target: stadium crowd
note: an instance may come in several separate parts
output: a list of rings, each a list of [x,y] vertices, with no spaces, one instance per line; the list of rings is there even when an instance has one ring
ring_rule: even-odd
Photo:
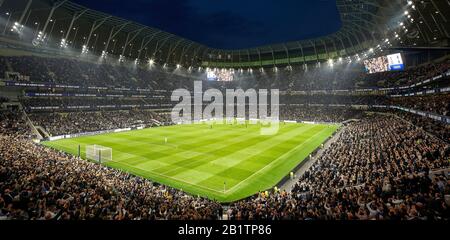
[[[364,117],[363,110],[342,107],[318,106],[318,104],[384,104],[388,103],[449,116],[448,95],[388,99],[380,96],[332,96],[315,95],[285,97],[288,103],[299,102],[303,103],[281,106],[280,119],[321,122],[341,122],[356,118],[361,120],[348,123],[342,130],[336,141],[332,143],[299,180],[290,192],[263,192],[248,199],[232,203],[227,210],[228,219],[246,220],[266,219],[389,220],[450,220],[450,183],[446,176],[428,174],[437,169],[449,168],[450,150],[450,132],[449,125],[408,113],[397,111],[387,111],[388,115],[373,115]],[[180,191],[116,170],[78,159],[72,156],[42,146],[31,141],[30,132],[21,112],[0,112],[0,219],[114,219],[118,220],[137,219],[219,219],[222,215],[223,207],[216,202],[186,194]],[[166,81],[168,73],[104,64],[95,64],[71,59],[25,56],[21,57],[0,57],[0,75],[11,70],[30,76],[30,82],[46,82],[87,86],[125,87],[173,90],[180,87],[192,89],[192,79],[171,74],[170,81]],[[41,126],[51,135],[59,135],[129,127],[135,125],[153,126],[155,121],[165,124],[171,124],[169,115],[142,110],[106,111],[32,112],[31,107],[58,106],[65,110],[75,106],[86,106],[90,109],[108,105],[138,105],[167,103],[167,99],[156,100],[121,98],[81,98],[25,98],[21,99],[31,121],[37,126]],[[206,87],[278,88],[286,90],[344,89],[359,86],[390,87],[413,84],[447,71],[450,67],[450,62],[432,63],[402,72],[390,72],[367,75],[357,71],[350,71],[337,68],[332,72],[312,67],[303,71],[282,71],[277,78],[271,73],[261,74],[257,72],[246,80],[223,84],[209,83]]]
[[[163,106],[163,104],[169,104],[168,107],[173,105],[165,99],[135,98],[125,98],[119,97],[111,98],[76,97],[52,97],[48,98],[44,97],[34,98],[30,98],[26,97],[21,99],[21,103],[27,108],[52,107],[57,107],[63,109],[69,109],[73,108],[80,107],[84,109],[107,108],[126,108],[132,106],[143,107],[147,105],[153,105],[157,107]]]
[[[126,110],[124,111],[110,111],[92,112],[84,111],[80,112],[58,113],[37,113],[29,114],[30,119],[34,125],[42,127],[52,136],[90,132],[102,130],[108,130],[132,127],[135,126],[145,126],[149,127],[159,125],[170,125],[170,116],[166,114],[156,114],[155,112],[142,110]]]
[[[376,95],[372,96],[368,95],[341,95],[325,94],[321,94],[285,95],[280,96],[280,102],[285,103],[317,104],[332,105],[330,104],[339,105],[385,105],[389,102],[387,97],[383,96]]]
[[[427,117],[425,117],[414,114],[401,111],[394,111],[395,114],[408,121],[427,132],[428,132],[445,141],[450,144],[450,124],[446,124],[439,121],[433,120]]]
[[[450,219],[450,186],[446,176],[429,176],[430,170],[449,168],[450,145],[418,128],[396,117],[374,115],[348,124],[336,140],[300,179],[291,192],[261,193],[254,197],[231,204],[227,211],[228,219],[353,219],[366,220],[370,219],[385,220],[435,220]],[[214,219],[220,218],[222,209],[220,204],[204,199],[190,196],[181,192],[120,171],[97,165],[33,143],[29,138],[29,131],[20,113],[2,113],[0,119],[0,218],[7,219]]]
[[[5,97],[1,96],[0,97],[0,104],[4,103],[9,101],[9,99]]]
[[[63,220],[136,220],[140,219],[159,220],[169,219],[184,220],[219,219],[221,215],[222,207],[218,203],[198,197],[190,196],[180,191],[157,184],[121,171],[115,170],[61,153],[34,143],[27,138],[28,130],[24,121],[19,113],[7,113],[1,112],[0,118],[0,219]]]
[[[159,109],[170,109],[180,102],[171,101],[170,97],[150,98],[140,98],[122,97],[117,97],[25,97],[21,98],[21,102],[28,111],[46,109],[59,109],[59,111],[63,110],[80,109],[129,109],[130,107]],[[378,96],[366,96],[312,95],[298,95],[292,96],[288,95],[280,96],[280,103],[290,104],[313,105],[359,105],[384,105],[389,103],[386,97]],[[204,103],[205,107],[208,103]],[[319,116],[323,114],[319,112]]]
[[[289,106],[282,106],[280,109],[280,119],[283,120],[308,121],[313,122],[331,122],[336,123],[345,121],[354,118],[358,118],[362,115],[362,111],[345,107],[341,107],[307,106],[298,106],[293,105]]]
[[[439,114],[445,116],[450,116],[450,94],[438,94],[440,95],[419,96],[403,97],[399,97],[391,98],[391,105],[401,106],[417,110],[433,113]]]
[[[44,128],[50,136],[56,136],[68,134],[73,134],[89,132],[93,132],[101,130],[107,130],[125,128],[142,125],[148,127],[163,125],[172,125],[170,112],[166,111],[158,114],[150,110],[112,110],[110,111],[85,111],[63,112],[33,112],[28,115],[34,125]],[[361,117],[362,111],[357,109],[317,106],[282,106],[280,110],[280,119],[287,120],[321,122],[342,122],[354,118]]]
[[[52,99],[33,101],[33,99],[22,100],[27,110],[31,107],[66,106],[56,111],[49,109],[30,111],[30,118],[35,125],[43,127],[51,135],[69,134],[130,127],[137,125],[145,125],[150,126],[154,125],[154,119],[164,125],[171,125],[169,110],[172,104],[168,103],[164,105],[157,103],[151,102],[155,106],[149,108],[156,109],[166,109],[166,114],[155,114],[150,110],[129,110],[134,108],[126,107],[121,110],[117,106],[110,108],[102,108],[98,106],[107,106],[107,99],[91,101],[87,98],[78,100],[74,102],[66,100],[57,100],[53,101]],[[290,104],[280,106],[280,120],[287,120],[321,122],[343,122],[351,119],[360,118],[364,109],[353,108],[346,106],[331,106],[320,104],[311,103],[309,104]],[[420,116],[399,111],[391,111],[431,133],[450,143],[449,125]],[[448,103],[440,97],[430,97],[429,101],[404,101],[404,102],[394,99],[390,104],[412,108],[430,112],[437,112],[440,114],[447,115]],[[142,99],[126,101],[122,99],[109,104],[130,104],[140,107],[139,103],[143,103]],[[87,104],[88,109],[82,108],[80,109],[70,108],[70,106],[86,106]],[[382,109],[376,109],[376,111],[382,111]],[[65,103],[74,105],[65,105]]]
[[[338,220],[441,220],[450,218],[450,181],[444,176],[429,177],[429,170],[449,167],[450,146],[436,138],[429,136],[423,131],[395,117],[379,116],[373,116],[351,124],[344,128],[338,138],[300,179],[291,192],[262,193],[248,200],[239,201],[231,205],[227,212],[229,218],[241,220],[269,219]]]
[[[7,63],[13,69],[0,68],[0,76],[4,76],[6,71],[12,71],[30,77],[24,81],[44,83],[54,83],[81,86],[114,87],[141,88],[157,90],[171,90],[181,88],[193,90],[193,80],[206,80],[202,74],[190,73],[190,77],[177,73],[156,69],[151,70],[112,63],[106,64],[96,63],[66,58],[58,58],[34,56],[0,56],[0,63]],[[313,66],[305,67],[301,65],[296,67],[292,70],[286,70],[274,72],[269,70],[261,72],[256,70],[251,74],[241,74],[236,77],[240,81],[221,83],[217,86],[213,83],[207,81],[203,83],[212,87],[221,87],[228,85],[233,88],[261,88],[268,89],[277,88],[281,90],[301,90],[352,89],[359,87],[395,87],[413,84],[446,72],[450,69],[450,60],[437,63],[429,63],[419,67],[415,67],[399,72],[388,72],[372,74],[367,74],[362,71],[362,66],[351,69],[346,66],[329,68],[329,66]],[[165,81],[168,77],[172,81]]]
[[[438,63],[429,63],[421,66],[409,68],[404,71],[395,71],[387,72],[365,75],[365,82],[361,87],[368,86],[391,87],[408,86],[432,78],[441,74],[446,73],[450,70],[450,60],[446,60]]]
[[[81,86],[116,87],[141,88],[154,89],[173,89],[182,86],[183,81],[187,79],[181,76],[160,71],[150,71],[139,68],[132,68],[116,64],[104,64],[78,60],[67,58],[58,58],[34,56],[16,56],[6,57],[0,56],[0,61],[9,63],[12,69],[0,68],[0,75],[3,76],[6,71],[10,70],[29,77],[29,82],[48,83],[54,83]],[[164,81],[168,74],[175,81]]]

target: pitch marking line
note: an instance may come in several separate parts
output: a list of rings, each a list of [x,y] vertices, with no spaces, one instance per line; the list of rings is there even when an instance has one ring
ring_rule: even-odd
[[[288,154],[296,150],[308,142],[309,142],[317,136],[329,128],[324,128],[324,129],[310,137],[309,139],[291,150],[282,155],[269,164],[259,170],[248,177],[242,181],[241,181],[229,189],[224,191],[222,190],[218,190],[210,188],[205,186],[192,183],[183,179],[183,180],[170,176],[163,174],[150,171],[128,164],[121,161],[111,161],[119,164],[128,166],[133,169],[138,169],[142,171],[161,176],[167,178],[175,180],[179,182],[188,184],[197,187],[207,190],[215,192],[225,196],[227,196],[227,192],[228,193],[235,190],[234,189],[243,183],[249,181],[247,180],[258,174],[262,171],[276,163],[283,157]],[[55,144],[62,147],[65,145]],[[122,171],[124,171],[123,168]]]
[[[237,187],[248,180],[249,179],[257,174],[258,174],[265,169],[275,164],[276,162],[277,164],[279,160],[285,156],[292,153],[294,151],[301,147],[305,144],[309,142],[313,139],[315,139],[316,136],[320,134],[326,130],[328,130],[328,128],[324,128],[324,129],[310,137],[310,138],[301,144],[289,151],[279,157],[273,161],[269,164],[259,170],[248,177],[242,181],[241,181],[229,189],[224,192],[227,193],[230,191],[232,191]]]
[[[206,162],[203,165],[207,164],[212,163],[218,159],[225,159],[230,158],[226,156],[222,157],[219,157],[215,154],[210,153],[219,150],[216,148],[212,150],[210,150],[207,152],[203,152],[191,150],[188,151],[198,154],[199,155],[195,157],[207,156],[216,158],[214,160]],[[228,143],[226,144],[221,146],[221,148],[226,148],[232,145],[236,144],[236,143],[233,138],[232,140],[226,140],[222,142],[221,143]],[[244,142],[249,139],[251,139],[255,137],[255,135],[251,134],[247,134],[242,136],[242,138],[240,138],[240,142]],[[195,165],[198,163],[204,162],[206,160],[198,159],[193,159],[192,162],[187,165],[188,166]],[[183,167],[177,167],[173,169],[167,170],[169,171],[164,172],[164,174],[175,171],[182,168],[186,168],[186,166],[181,166]],[[195,149],[206,147],[204,146],[201,146],[194,148]],[[206,145],[206,146],[210,146],[214,144],[219,144],[219,143],[215,143],[211,144]]]
[[[249,179],[255,175],[260,173],[260,172],[278,162],[280,159],[301,147],[305,144],[313,140],[316,136],[320,134],[326,130],[328,130],[328,128],[324,128],[324,129],[310,137],[310,138],[301,144],[289,151],[279,157],[269,164],[267,165],[263,168],[254,173],[242,181],[241,181],[229,189],[224,191],[220,191],[201,185],[200,185],[183,180],[163,174],[150,171],[139,168],[140,170],[158,175],[171,179],[184,183],[190,184],[190,185],[198,187],[216,192],[226,196],[230,191],[232,191],[238,186],[245,182]],[[120,164],[123,164],[129,166],[133,168],[137,168],[133,166],[132,165],[120,162]]]
[[[132,168],[138,169],[148,173],[158,175],[167,178],[175,180],[179,182],[186,183],[190,185],[194,186],[208,190],[223,194],[227,192],[222,191],[224,190],[220,191],[204,186],[193,183],[170,176],[168,176],[164,174],[154,172],[146,170],[146,169],[139,168],[129,164],[120,162],[116,162],[116,163],[128,166]]]
[[[142,171],[161,176],[167,178],[175,180],[179,182],[184,183],[201,188],[223,194],[227,192],[222,190],[220,191],[204,186],[189,182],[190,181],[183,180],[163,174],[151,171],[134,166],[130,164],[128,164],[122,161],[123,159],[119,161],[117,161],[113,160],[109,162],[113,162],[118,164],[125,165],[133,169],[138,169]],[[52,143],[60,147],[67,149],[65,146],[57,143]],[[126,154],[133,155],[133,154],[126,153]],[[119,152],[124,153],[124,152],[119,151]],[[123,169],[120,170],[124,171]]]
[[[231,154],[221,157],[217,158],[211,161],[206,162],[201,166],[208,164],[218,164],[214,162],[222,162],[223,160],[230,159],[234,159],[234,157],[230,156]],[[288,135],[291,133],[287,132],[283,134],[271,139],[266,140],[262,142],[256,143],[259,144],[269,143],[273,141],[274,141],[275,138],[282,140],[287,140],[282,136]],[[248,148],[242,149],[232,154],[236,154],[238,152],[239,152],[243,154],[248,155],[245,159],[247,159],[255,155],[256,154],[249,154],[245,152],[250,150],[247,149],[255,146],[255,145],[247,147]],[[247,134],[240,138],[240,142],[244,142],[246,141],[241,139],[250,139],[254,137],[254,135],[252,134]],[[315,126],[311,126],[304,129],[304,125],[299,129],[303,130],[295,134],[295,135],[306,132],[307,131],[313,128]],[[194,165],[200,162],[203,162],[204,160],[193,159],[193,160],[188,166]],[[169,170],[163,173],[166,174],[175,171],[182,168],[186,168],[186,166],[182,166],[184,167],[177,167],[174,169]],[[233,141],[235,140],[230,140],[229,139],[230,143],[223,146],[222,147],[224,148],[237,143]],[[201,155],[197,156],[199,157],[203,155],[216,157],[214,155],[210,155],[210,153],[205,153],[197,152]],[[243,161],[239,161],[240,164]],[[262,150],[261,153],[263,152]]]

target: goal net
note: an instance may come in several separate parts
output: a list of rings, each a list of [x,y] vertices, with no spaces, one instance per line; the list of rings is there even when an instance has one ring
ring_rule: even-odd
[[[86,148],[86,157],[88,160],[92,160],[97,162],[102,163],[110,161],[112,161],[112,149],[108,147],[106,147],[99,145],[87,145]]]

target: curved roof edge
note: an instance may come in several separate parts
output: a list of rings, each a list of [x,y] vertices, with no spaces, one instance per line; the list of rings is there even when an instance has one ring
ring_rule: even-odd
[[[393,34],[393,26],[397,24],[398,12],[404,13],[405,1],[399,0],[336,0],[337,7],[341,17],[342,25],[341,29],[334,33],[321,37],[244,49],[228,50],[212,48],[188,39],[167,32],[85,7],[67,0],[34,0],[29,16],[39,19],[38,29],[48,35],[53,41],[47,40],[47,44],[58,46],[61,40],[61,36],[53,32],[53,28],[61,29],[62,37],[71,48],[80,50],[84,48],[97,55],[105,53],[131,59],[144,60],[152,59],[155,63],[174,65],[191,66],[243,68],[250,67],[278,66],[311,62],[351,56],[363,52],[379,43],[390,34]],[[46,8],[36,4],[36,2],[46,3]],[[56,19],[51,28],[49,23],[51,19]],[[411,45],[414,40],[407,39]],[[420,31],[421,36],[427,34]],[[29,1],[21,0],[22,4]],[[26,26],[32,29],[36,26]]]

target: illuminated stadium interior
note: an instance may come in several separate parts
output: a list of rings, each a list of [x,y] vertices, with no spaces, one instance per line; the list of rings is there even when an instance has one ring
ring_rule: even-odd
[[[209,7],[207,1],[173,1],[173,17],[167,2],[153,1],[120,8],[124,1],[111,1],[110,5],[104,5],[104,1],[34,0],[0,0],[0,219],[11,220],[394,220],[449,220],[450,198],[449,170],[450,150],[450,6],[449,0],[339,0],[310,4],[305,1],[285,3],[263,2],[253,9],[233,9],[238,0]],[[218,12],[226,16],[214,25],[197,26]],[[251,12],[258,12],[254,17],[261,28],[253,33],[247,28],[253,25]],[[301,11],[310,11],[296,20],[295,14]],[[155,16],[144,18],[147,11],[155,11]],[[268,31],[283,22],[287,25]],[[265,16],[261,12],[277,9]],[[248,1],[252,6],[261,1]]]

